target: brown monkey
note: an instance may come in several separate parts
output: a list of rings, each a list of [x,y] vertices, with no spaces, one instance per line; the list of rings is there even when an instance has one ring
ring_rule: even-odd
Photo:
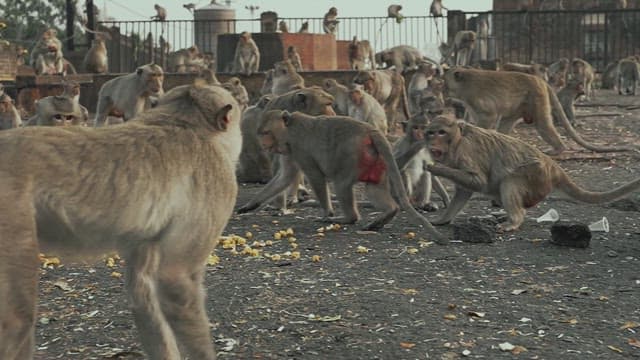
[[[456,191],[450,205],[440,219],[433,222],[435,225],[449,223],[464,206],[474,192],[489,195],[501,203],[507,214],[508,222],[498,228],[503,231],[513,231],[518,229],[523,221],[526,209],[542,201],[555,187],[574,199],[589,203],[601,203],[616,200],[640,188],[640,178],[608,192],[592,192],[584,190],[575,184],[556,162],[534,147],[522,141],[509,136],[461,122],[440,115],[427,127],[426,136],[427,146],[437,164],[426,167],[432,174],[450,179],[456,184]]]
[[[260,92],[261,95],[265,95],[272,94],[273,85],[273,81],[274,69],[270,69],[265,72],[265,78],[261,87]]]
[[[557,92],[557,96],[560,103],[567,118],[571,124],[575,126],[576,122],[574,102],[581,96],[585,94],[583,82],[578,79],[574,78],[568,80],[567,84],[561,89]]]
[[[373,48],[368,40],[358,40],[356,35],[351,42],[348,49],[349,59],[350,66],[352,70],[356,70],[375,69],[375,56]]]
[[[236,46],[233,65],[233,72],[244,74],[248,76],[258,71],[260,62],[260,52],[255,42],[251,37],[251,33],[245,31],[240,34],[240,37]]]
[[[593,68],[589,63],[582,59],[578,58],[574,58],[571,63],[571,76],[582,80],[585,92],[585,96],[587,100],[591,100],[593,93],[593,85],[595,77],[595,72]]]
[[[295,89],[300,89],[305,87],[304,78],[298,74],[290,60],[284,60],[275,63],[274,65],[272,94],[277,95],[281,95]]]
[[[209,85],[220,85],[220,83],[216,76],[215,71],[211,69],[207,68],[203,68],[205,69],[201,69],[198,75],[198,77],[202,79]]]
[[[475,46],[476,39],[477,37],[475,31],[464,30],[458,31],[454,37],[454,41],[453,45],[448,45],[443,42],[440,46],[440,51],[445,62],[452,66],[465,66],[469,65],[472,53]],[[451,57],[455,60],[451,63]]]
[[[391,135],[395,134],[397,130],[396,126],[399,122],[397,114],[400,105],[406,119],[410,118],[408,102],[403,76],[396,72],[391,70],[371,70],[367,71],[359,71],[353,79],[354,83],[363,85],[365,90],[384,106],[388,124],[388,130]]]
[[[309,33],[309,25],[308,21],[306,21],[302,23],[301,27],[298,32],[299,33]]]
[[[616,62],[609,63],[605,68],[602,73],[601,78],[601,89],[616,89],[618,81],[619,73],[619,61],[614,61]]]
[[[135,73],[119,76],[104,83],[98,93],[98,101],[96,109],[95,126],[100,126],[104,125],[106,118],[114,111],[122,115],[125,122],[131,119],[137,114],[150,107],[150,103],[147,99],[151,96],[160,96],[164,93],[163,86],[164,74],[162,68],[155,64],[147,64],[136,69]]]
[[[433,177],[426,169],[428,164],[432,164],[434,162],[428,150],[423,147],[404,167],[400,169],[402,175],[409,199],[414,207],[420,209],[427,211],[435,211],[439,208],[431,202],[432,181],[445,206],[449,206],[450,198],[445,188],[438,177]],[[431,119],[425,114],[418,114],[409,119],[406,126],[405,134],[399,141],[394,144],[394,153],[401,154],[408,152],[412,146],[418,143],[423,144],[425,140],[424,134]]]
[[[24,128],[0,134],[0,181],[5,189],[0,207],[0,240],[4,253],[13,260],[6,261],[0,269],[0,322],[12,328],[0,338],[0,358],[5,359],[32,359],[35,348],[34,334],[39,266],[37,252],[98,255],[116,249],[127,263],[125,282],[141,344],[149,359],[216,359],[206,311],[203,281],[207,258],[215,246],[233,210],[238,190],[234,173],[241,142],[239,125],[240,115],[234,99],[220,87],[188,85],[174,88],[159,101],[158,107],[138,116],[136,120],[120,126],[97,129]]]
[[[25,125],[28,126],[61,126],[82,125],[84,122],[84,115],[78,102],[72,98],[67,96],[50,96],[39,99],[35,104],[36,110],[34,116],[31,117]]]
[[[619,61],[618,69],[618,93],[621,95],[636,95],[637,86],[640,79],[640,63],[634,58],[626,58]]]
[[[365,91],[362,85],[354,84],[350,84],[348,91],[348,116],[361,121],[368,123],[378,130],[384,135],[386,135],[388,131],[388,125],[384,109],[380,103],[372,96]]]
[[[557,89],[562,88],[566,84],[569,71],[569,58],[560,58],[559,60],[551,64],[548,68],[548,74],[549,82],[552,87]]]
[[[47,29],[42,35],[31,51],[30,65],[35,69],[36,74],[65,74],[65,63],[62,51],[62,42],[57,37],[57,31],[54,29]]]
[[[549,80],[548,76],[547,69],[544,65],[533,63],[529,65],[525,64],[515,63],[505,63],[501,66],[502,71],[512,71],[525,73],[539,77],[545,81]]]
[[[324,80],[322,87],[328,93],[332,95],[334,99],[333,103],[333,107],[337,115],[348,116],[349,112],[349,89],[344,85],[339,83],[334,79],[329,78]]]
[[[263,148],[271,152],[289,156],[295,165],[301,168],[308,179],[324,212],[324,219],[331,222],[354,223],[360,219],[354,198],[353,187],[357,182],[365,182],[367,196],[375,206],[384,212],[372,222],[364,227],[368,230],[379,230],[394,217],[400,208],[408,212],[415,221],[422,225],[431,237],[440,243],[447,243],[447,239],[435,230],[428,221],[415,211],[407,198],[399,171],[393,158],[391,147],[383,135],[369,124],[346,117],[332,116],[315,117],[297,112],[291,114],[285,111],[268,111],[257,131]],[[328,182],[333,184],[344,215],[340,218],[335,218],[329,195]],[[252,200],[237,211],[244,213],[258,208],[263,203]],[[284,177],[273,190],[269,198],[284,190],[290,182]],[[319,149],[331,149],[331,151],[316,151]]]
[[[442,9],[448,10],[447,8],[443,6],[442,1],[443,0],[433,0],[430,6],[430,12],[431,16],[436,17],[442,17],[443,15]]]
[[[421,62],[430,62],[442,72],[440,68],[439,63],[423,55],[420,50],[412,46],[406,45],[400,45],[382,51],[375,54],[375,60],[378,65],[386,69],[393,66],[398,73],[404,73],[405,71],[414,69],[418,67]]]
[[[430,83],[429,87],[423,89],[419,95],[417,114],[422,114],[429,117],[441,114],[445,111],[446,106],[443,93],[444,89],[444,81],[435,77]]]
[[[150,17],[152,20],[157,21],[166,21],[167,13],[166,9],[163,7],[157,4],[154,4],[154,8],[156,11],[156,15]]]
[[[557,155],[563,152],[566,148],[553,124],[554,117],[564,127],[568,135],[579,144],[587,149],[598,152],[631,150],[625,147],[608,147],[595,145],[587,142],[577,133],[568,120],[556,95],[548,84],[538,77],[518,72],[501,72],[472,69],[456,68],[444,73],[445,87],[445,97],[449,97],[463,102],[466,108],[474,113],[478,126],[488,129],[494,129],[499,122],[498,131],[506,134],[510,133],[521,117],[525,123],[533,124],[542,138],[554,148],[551,154]]]
[[[287,23],[283,20],[281,20],[278,25],[279,30],[283,33],[289,33],[289,31]]]
[[[25,65],[27,63],[26,56],[28,54],[28,50],[23,47],[24,46],[18,45],[16,49],[16,63],[17,67]]]
[[[0,96],[0,130],[5,130],[15,128],[22,126],[22,120],[20,115],[14,105],[14,101],[10,96],[3,92]]]
[[[247,108],[249,101],[249,96],[247,91],[245,87],[242,83],[240,79],[236,77],[230,77],[228,81],[222,84],[222,87],[229,91],[238,103],[241,113]]]
[[[332,6],[324,16],[323,21],[323,29],[326,34],[335,34],[337,29],[337,25],[340,21],[336,20],[337,16],[337,8],[333,7]]]
[[[167,57],[168,67],[169,71],[180,73],[191,72],[196,72],[203,68],[204,63],[202,55],[196,44],[188,48],[182,49],[169,53]]]
[[[290,61],[297,72],[301,72],[303,70],[301,58],[295,47],[296,46],[289,46],[287,52],[287,59]]]
[[[429,87],[429,83],[436,73],[434,66],[428,62],[421,62],[415,72],[412,76],[408,85],[408,91],[407,89],[409,109],[411,114],[417,114],[419,111],[419,103],[423,90]]]
[[[63,82],[63,91],[62,95],[70,98],[77,103],[80,108],[82,114],[82,118],[79,124],[73,124],[76,125],[86,125],[88,122],[89,113],[87,108],[79,104],[80,92],[80,84],[74,81],[67,80]]]
[[[238,181],[244,183],[266,183],[272,178],[272,167],[270,155],[261,148],[257,135],[257,130],[265,108],[268,102],[272,100],[272,95],[265,95],[260,98],[256,104],[247,108],[242,114],[241,126],[242,138],[242,149],[240,153],[238,166],[236,172]]]
[[[111,39],[109,33],[104,33],[104,35],[98,34],[95,37],[92,41],[92,44],[90,48],[87,52],[83,60],[83,67],[86,72],[91,73],[108,73],[108,60],[107,49],[105,43],[105,38]]]

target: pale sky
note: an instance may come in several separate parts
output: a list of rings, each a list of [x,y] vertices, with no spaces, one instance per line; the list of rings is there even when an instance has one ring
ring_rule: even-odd
[[[257,18],[262,11],[276,11],[280,17],[322,17],[330,7],[335,6],[338,10],[339,16],[349,17],[370,16],[386,16],[387,5],[398,4],[403,6],[401,13],[407,16],[416,16],[427,15],[431,0],[395,0],[391,1],[373,0],[345,0],[341,1],[321,0],[231,0],[231,7],[236,9],[236,19],[252,19],[250,12],[244,6],[256,6],[260,8],[254,12],[253,18]],[[156,2],[166,8],[169,20],[186,20],[194,18],[182,5],[186,3],[194,2],[199,8],[206,5],[211,1],[185,0],[138,0],[134,1],[118,0],[94,0],[94,4],[104,11],[105,5],[107,15],[113,17],[117,20],[143,20],[155,14],[153,6]],[[443,4],[450,9],[454,10],[477,11],[487,11],[491,9],[493,0],[443,0]],[[217,0],[221,4],[225,4],[225,0]]]

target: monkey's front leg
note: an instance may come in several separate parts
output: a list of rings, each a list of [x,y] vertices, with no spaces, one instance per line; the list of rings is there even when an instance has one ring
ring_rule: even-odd
[[[442,225],[450,223],[453,218],[462,210],[468,201],[472,197],[473,192],[462,188],[456,185],[455,193],[453,198],[450,203],[447,207],[444,214],[438,219],[431,221],[432,224],[437,225]]]
[[[437,176],[441,176],[452,180],[455,184],[463,187],[472,192],[484,192],[487,186],[487,181],[486,177],[480,174],[453,168],[440,164],[435,164],[431,165],[427,165],[427,170]]]

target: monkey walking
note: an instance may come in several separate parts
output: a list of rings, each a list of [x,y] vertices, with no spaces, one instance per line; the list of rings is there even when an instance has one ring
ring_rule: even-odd
[[[263,148],[271,152],[289,156],[292,160],[292,166],[301,170],[308,179],[323,210],[325,221],[352,224],[360,219],[355,200],[353,186],[359,182],[364,182],[366,194],[374,206],[382,210],[382,214],[363,228],[367,230],[379,230],[395,216],[400,209],[406,211],[416,223],[422,225],[431,238],[444,245],[449,241],[414,209],[407,196],[399,170],[393,157],[391,147],[383,135],[369,124],[346,117],[336,116],[311,116],[297,112],[292,114],[285,111],[268,111],[257,131]],[[334,211],[330,199],[328,182],[332,183],[344,214],[341,218],[334,217]],[[269,199],[283,191],[291,183],[283,174],[281,178],[264,198]],[[245,213],[261,206],[262,202],[256,197],[240,208],[237,213]]]
[[[507,214],[508,222],[498,227],[499,231],[513,231],[518,229],[524,220],[525,209],[533,206],[542,201],[555,187],[576,200],[588,203],[602,203],[616,200],[640,188],[640,178],[607,192],[593,192],[585,190],[578,186],[554,160],[533,146],[512,137],[443,116],[437,116],[426,129],[426,145],[436,163],[426,167],[434,175],[447,178],[455,183],[456,189],[454,197],[442,216],[432,223],[438,225],[449,223],[463,208],[474,192],[485,194],[500,202]],[[404,165],[404,160],[399,160],[399,166]],[[415,152],[417,148],[410,148]]]

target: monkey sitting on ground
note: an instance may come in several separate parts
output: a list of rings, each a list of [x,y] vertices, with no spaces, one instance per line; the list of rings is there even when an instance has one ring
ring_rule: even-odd
[[[0,358],[5,359],[32,359],[36,348],[34,335],[39,267],[38,253],[94,255],[116,250],[127,263],[125,282],[141,344],[149,359],[212,359],[216,357],[205,305],[204,277],[205,265],[232,213],[237,194],[237,185],[234,173],[241,142],[239,125],[240,115],[234,99],[222,88],[214,86],[187,85],[174,88],[161,99],[157,107],[120,126],[92,129],[83,127],[61,128],[23,128],[0,133],[0,183],[4,189],[0,209],[0,244],[4,252],[13,261],[5,261],[0,268],[0,323],[13,329],[0,337]]]
[[[260,61],[260,52],[255,42],[251,37],[251,33],[245,31],[241,33],[235,50],[233,66],[233,72],[237,74],[243,74],[248,76],[254,73],[258,72]]]
[[[412,76],[408,85],[408,89],[407,89],[409,109],[411,114],[417,114],[419,111],[419,102],[423,90],[429,87],[429,83],[436,73],[436,70],[432,64],[428,62],[421,62],[415,72]]]
[[[163,86],[164,74],[162,69],[159,65],[153,64],[147,64],[136,69],[135,73],[120,76],[110,80],[103,84],[98,94],[98,102],[96,108],[95,126],[100,126],[104,125],[107,116],[115,112],[123,117],[124,121],[128,121],[141,112],[150,107],[149,96],[160,96],[164,93]]]
[[[447,243],[447,239],[433,228],[429,222],[412,208],[406,194],[399,171],[393,158],[390,145],[382,134],[370,125],[347,117],[333,116],[323,116],[315,117],[296,112],[292,114],[285,111],[268,111],[257,131],[263,148],[271,152],[289,156],[307,177],[324,212],[324,221],[351,224],[357,222],[360,218],[355,202],[353,186],[358,182],[364,182],[366,195],[374,205],[382,210],[382,214],[365,227],[366,230],[379,230],[394,217],[400,208],[408,213],[415,222],[419,223],[432,238],[440,243]],[[328,183],[332,183],[344,214],[341,218],[334,217],[334,211],[330,199]],[[267,198],[271,198],[285,189],[290,182],[283,178]],[[244,213],[258,208],[263,203],[252,200],[237,211]]]
[[[60,126],[83,125],[85,116],[79,103],[71,97],[65,96],[50,96],[38,100],[35,104],[35,114],[27,121],[26,126]]]
[[[626,58],[619,61],[618,70],[618,77],[617,81],[618,85],[618,93],[621,95],[636,95],[637,88],[640,81],[640,63],[634,58]]]
[[[299,53],[297,51],[295,46],[289,46],[287,52],[287,59],[290,61],[297,72],[301,72],[303,70],[302,63]]]
[[[285,60],[274,63],[273,81],[272,92],[275,95],[281,95],[292,90],[304,88],[305,86],[304,78],[298,74],[290,60]]]
[[[462,102],[467,109],[471,111],[480,127],[488,129],[495,129],[498,125],[498,131],[507,134],[511,133],[516,124],[522,119],[528,124],[533,124],[542,138],[554,148],[550,154],[555,155],[562,153],[566,147],[553,124],[554,117],[564,127],[570,138],[585,148],[597,152],[622,151],[632,150],[627,147],[610,147],[594,145],[585,141],[576,131],[568,120],[556,95],[548,84],[538,77],[518,72],[501,72],[472,69],[455,68],[444,73],[445,87],[445,96]]]
[[[88,109],[79,103],[80,93],[80,84],[75,81],[64,80],[63,83],[63,91],[61,96],[69,97],[70,98],[77,103],[81,110],[82,115],[82,119],[80,119],[80,123],[75,125],[87,125],[89,118],[89,114]]]
[[[356,70],[375,69],[376,64],[375,61],[375,54],[373,48],[368,40],[358,40],[355,35],[349,46],[348,50],[350,67],[352,70]],[[367,68],[367,63],[369,64]]]
[[[107,49],[105,43],[105,39],[112,39],[108,33],[98,33],[92,41],[91,48],[87,52],[83,60],[83,67],[87,73],[108,73],[108,60]]]
[[[576,200],[588,203],[600,203],[614,201],[640,188],[640,178],[608,192],[589,192],[577,186],[555,161],[534,147],[520,140],[494,131],[481,128],[440,115],[434,119],[426,129],[426,145],[436,163],[426,167],[432,174],[449,179],[455,183],[457,191],[442,217],[432,223],[439,225],[449,223],[463,208],[474,192],[488,195],[499,202],[507,213],[508,221],[498,227],[498,231],[513,231],[518,229],[524,220],[525,209],[534,206],[545,198],[555,187]]]
[[[544,65],[534,63],[529,65],[517,63],[506,63],[501,66],[501,71],[512,71],[525,73],[539,77],[545,81],[549,80],[547,69]]]
[[[22,119],[14,105],[14,101],[10,96],[3,92],[0,96],[0,130],[5,130],[15,128],[22,126]]]
[[[404,167],[400,169],[402,175],[409,199],[415,208],[427,211],[435,211],[439,209],[435,204],[431,202],[432,180],[436,190],[441,198],[445,206],[448,206],[450,199],[446,190],[439,178],[433,177],[426,169],[428,164],[432,164],[433,160],[428,150],[423,147]],[[401,154],[406,153],[414,144],[419,143],[423,144],[425,140],[424,136],[426,128],[431,119],[425,114],[421,113],[410,118],[406,125],[405,135],[399,141],[394,144],[394,153]]]

